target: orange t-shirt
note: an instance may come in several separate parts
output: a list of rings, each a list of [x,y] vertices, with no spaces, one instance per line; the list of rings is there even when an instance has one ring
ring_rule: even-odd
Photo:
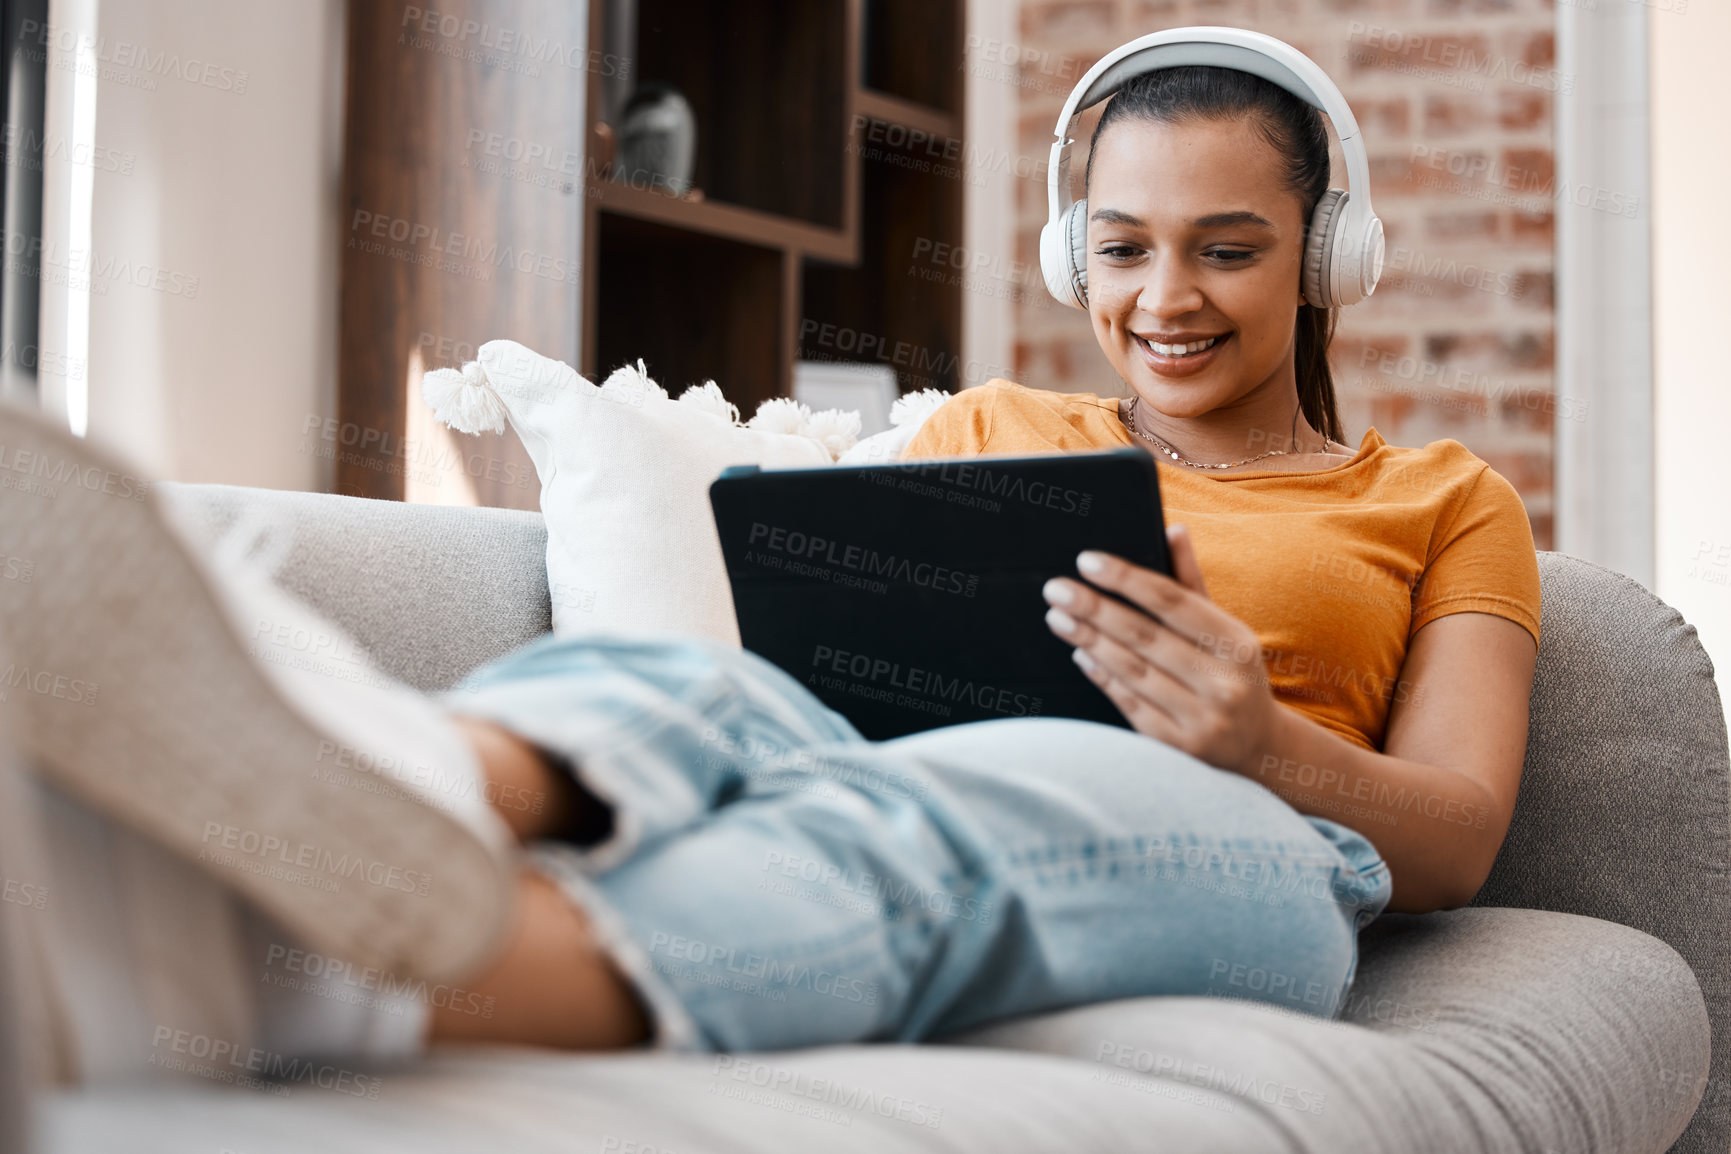
[[[1309,472],[1254,471],[1209,475],[1156,460],[1166,520],[1187,524],[1212,600],[1256,631],[1275,697],[1347,739],[1380,751],[1390,705],[1416,691],[1398,682],[1411,636],[1429,621],[1457,612],[1485,612],[1516,622],[1539,639],[1540,583],[1530,521],[1512,484],[1455,440],[1439,440],[1421,449],[1390,446],[1372,428],[1349,463]],[[1117,399],[1024,388],[1008,381],[995,380],[957,395],[929,416],[901,458],[1031,454],[1116,448],[1138,443],[1117,416]]]

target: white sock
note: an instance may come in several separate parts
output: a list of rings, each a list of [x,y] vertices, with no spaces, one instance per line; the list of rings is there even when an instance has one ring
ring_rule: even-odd
[[[250,911],[246,919],[247,971],[255,997],[259,1047],[284,1058],[314,1057],[385,1061],[415,1057],[424,1052],[434,1004],[444,1004],[452,987],[361,966],[308,949],[262,914]]]
[[[83,1083],[129,1079],[195,1048],[207,1052],[249,1045],[253,1032],[252,996],[244,982],[238,901],[227,889],[199,869],[49,787],[35,781],[33,790],[46,848],[45,969],[53,988],[58,1032],[70,1049],[65,1073]]]
[[[34,787],[47,850],[45,961],[58,1020],[53,1024],[70,1052],[66,1073],[81,1084],[115,1082],[156,1072],[215,1071],[218,1077],[267,1076],[308,1057],[364,1062],[408,1058],[423,1053],[433,1005],[450,996],[448,987],[401,978],[311,952],[212,876],[46,785]]]

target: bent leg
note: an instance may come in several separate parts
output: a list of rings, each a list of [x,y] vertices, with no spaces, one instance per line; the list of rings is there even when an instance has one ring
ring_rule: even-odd
[[[662,1041],[723,1049],[767,1048],[881,1038],[918,1039],[1006,1016],[1132,995],[1209,993],[1276,1002],[1311,1014],[1335,1014],[1356,967],[1355,931],[1388,901],[1388,871],[1366,839],[1329,821],[1302,817],[1262,787],[1124,729],[1059,719],[1006,719],[938,730],[872,745],[792,678],[755,656],[708,643],[549,638],[476,675],[444,700],[452,712],[489,719],[569,762],[581,784],[614,806],[618,828],[605,843],[567,857],[566,889],[588,911],[599,945],[651,1009]]]
[[[857,730],[781,669],[749,652],[701,639],[643,639],[601,635],[561,638],[550,635],[476,671],[440,698],[440,705],[459,718],[494,723],[544,752],[581,785],[580,793],[615,811],[606,834],[583,848],[586,869],[602,871],[691,824],[708,811],[745,792],[751,780],[802,760],[804,748],[820,743],[864,743]],[[510,814],[502,802],[499,809],[520,833],[540,832],[546,813]],[[561,801],[532,789],[512,793],[518,803],[538,806]],[[470,726],[471,741],[482,731]]]
[[[1338,1014],[1356,969],[1356,932],[1383,910],[1392,891],[1388,870],[1367,838],[1336,823],[1300,814],[1263,787],[1131,731],[1059,719],[1013,719],[931,731],[886,745],[922,763],[979,823],[998,852],[997,876],[1016,899],[1017,924],[996,940],[963,992],[933,1024],[933,1032],[948,1032],[996,1018],[1086,1002],[1149,995],[1242,997],[1328,1018]]]
[[[519,878],[511,930],[505,948],[481,973],[430,998],[430,1039],[440,1042],[505,1042],[574,1050],[622,1049],[649,1038],[649,1014],[598,939],[588,913],[569,899],[552,880],[529,871]]]
[[[674,999],[698,1043],[719,1049],[762,1049],[880,1039],[916,1040],[1008,1016],[1133,996],[1212,994],[1271,1002],[1323,1017],[1337,1013],[1356,968],[1356,930],[1383,909],[1390,891],[1388,871],[1366,839],[1331,822],[1301,816],[1265,789],[1128,730],[1059,719],[1014,719],[937,730],[884,744],[814,747],[824,772],[761,776],[734,802],[594,880],[595,891],[636,946],[627,972],[663,1006]]]

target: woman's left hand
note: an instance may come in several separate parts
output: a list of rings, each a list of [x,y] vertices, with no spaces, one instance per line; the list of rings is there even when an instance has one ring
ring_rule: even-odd
[[[1132,609],[1078,580],[1055,577],[1044,586],[1048,624],[1054,633],[1075,646],[1074,659],[1137,730],[1220,768],[1254,773],[1274,731],[1278,710],[1263,664],[1260,641],[1251,628],[1210,601],[1189,534],[1181,524],[1167,530],[1176,580],[1109,554],[1090,551],[1078,555],[1078,568],[1091,584],[1118,594],[1145,612]]]

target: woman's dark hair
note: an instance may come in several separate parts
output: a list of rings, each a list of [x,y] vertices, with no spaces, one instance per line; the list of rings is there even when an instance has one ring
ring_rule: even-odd
[[[1254,74],[1210,66],[1184,66],[1135,76],[1108,101],[1092,137],[1085,182],[1090,176],[1099,138],[1111,123],[1132,118],[1174,123],[1197,119],[1228,120],[1250,118],[1266,142],[1285,160],[1286,186],[1300,197],[1306,229],[1329,184],[1329,138],[1319,111],[1284,89]],[[1296,321],[1295,362],[1297,390],[1303,415],[1312,427],[1334,441],[1344,442],[1344,429],[1338,416],[1332,372],[1326,356],[1336,323],[1336,311],[1299,304]]]

